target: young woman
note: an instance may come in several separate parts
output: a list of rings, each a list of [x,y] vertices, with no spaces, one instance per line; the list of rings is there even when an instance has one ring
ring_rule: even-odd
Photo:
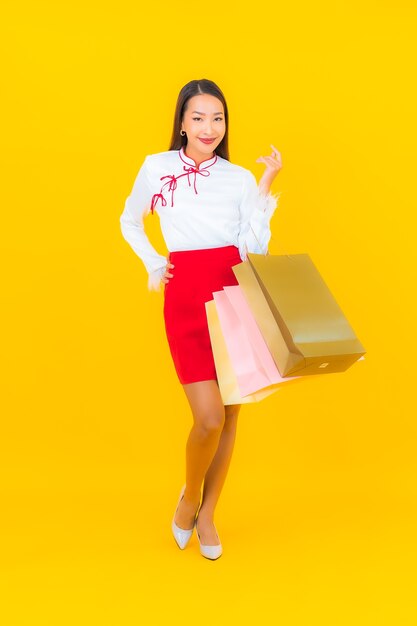
[[[266,167],[258,187],[255,177],[249,170],[230,162],[228,146],[228,111],[224,95],[218,86],[209,79],[191,80],[180,91],[176,107],[170,150],[146,156],[137,176],[120,219],[122,234],[144,264],[148,273],[148,289],[158,291],[164,283],[164,321],[170,351],[178,378],[183,387],[192,411],[193,423],[186,445],[186,478],[171,525],[174,537],[181,550],[187,545],[195,525],[202,555],[213,560],[222,555],[222,547],[214,522],[214,511],[224,484],[233,451],[238,415],[241,405],[223,405],[218,385],[205,311],[205,302],[213,299],[212,292],[238,283],[231,267],[245,260],[247,252],[266,254],[271,234],[269,223],[277,205],[277,197],[271,194],[270,185],[282,166],[280,154],[274,147],[272,155],[258,158]],[[160,255],[151,244],[144,230],[143,217],[154,210],[159,214],[161,230],[169,253],[167,257]]]

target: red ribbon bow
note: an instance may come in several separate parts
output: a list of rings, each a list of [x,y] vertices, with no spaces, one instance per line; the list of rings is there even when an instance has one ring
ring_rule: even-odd
[[[168,186],[167,192],[171,192],[171,207],[174,207],[174,192],[177,187],[177,180],[183,176],[187,176],[189,186],[191,186],[190,175],[194,172],[194,192],[198,195],[196,183],[197,174],[208,177],[210,173],[207,168],[199,169],[193,166],[185,166],[184,164],[183,168],[186,172],[177,176],[173,175],[167,175],[160,178],[160,180],[168,179],[170,180],[163,184],[159,193],[155,193],[152,197],[151,206],[152,215],[159,199],[161,199],[161,205],[165,207],[167,203],[163,193],[164,188]]]

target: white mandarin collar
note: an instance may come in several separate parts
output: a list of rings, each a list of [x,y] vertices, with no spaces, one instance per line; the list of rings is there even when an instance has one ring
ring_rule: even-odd
[[[196,164],[194,160],[185,154],[184,146],[182,146],[179,150],[179,156],[182,161],[191,166],[196,167]],[[214,164],[217,160],[217,155],[214,151],[214,156],[210,158],[203,161],[198,168],[199,169],[205,169],[209,167]]]

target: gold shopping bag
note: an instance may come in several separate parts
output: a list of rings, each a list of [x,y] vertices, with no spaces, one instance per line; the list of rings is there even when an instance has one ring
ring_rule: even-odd
[[[342,372],[346,370],[366,353],[364,348],[308,254],[280,255],[247,253],[247,260],[231,267],[243,291],[262,334],[282,377]]]

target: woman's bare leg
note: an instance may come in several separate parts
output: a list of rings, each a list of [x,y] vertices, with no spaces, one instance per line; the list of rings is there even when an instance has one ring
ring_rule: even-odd
[[[225,408],[223,404],[217,381],[213,380],[208,380],[183,385],[184,389],[192,411],[194,423],[189,434],[186,446],[186,488],[175,517],[175,523],[181,528],[187,529],[191,528],[201,497],[201,488],[206,472],[212,461],[218,447],[225,420]]]
[[[224,484],[230,464],[236,436],[237,420],[241,405],[237,404],[225,406],[225,422],[216,453],[205,475],[202,502],[198,515],[197,526],[203,544],[214,545],[219,544],[219,539],[217,536],[214,525],[214,511]]]

